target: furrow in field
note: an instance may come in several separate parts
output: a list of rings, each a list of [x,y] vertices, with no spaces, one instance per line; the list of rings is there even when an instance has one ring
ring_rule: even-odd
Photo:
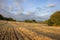
[[[14,28],[14,32],[17,40],[24,40],[23,36],[15,29],[17,28]]]
[[[5,28],[4,26],[1,26],[0,28],[2,29],[0,29],[0,40],[3,40],[3,38],[4,38],[5,34],[7,32],[8,29],[7,25]],[[1,27],[2,27],[2,28]]]
[[[15,35],[14,34],[13,28],[11,27],[10,26],[5,34],[5,36],[3,40],[17,40]]]
[[[21,37],[24,37],[21,39],[28,40],[32,40],[32,39],[28,37],[30,36],[28,36],[21,31],[19,30],[21,29],[17,28],[16,29],[18,34],[19,32],[19,36],[22,35]]]
[[[19,25],[17,25],[13,23],[13,26],[14,24],[16,28],[19,33],[21,33],[21,34],[24,38],[24,40],[32,40],[33,38],[28,36],[31,36],[29,35],[28,35],[20,30],[18,26]],[[11,23],[11,25],[12,25],[12,24]]]
[[[32,29],[31,30],[29,28],[25,28],[25,27],[20,27],[20,31],[29,37],[29,38],[33,40],[34,39],[35,40],[36,37],[36,40],[37,40],[37,36],[38,36],[38,39],[42,40],[41,39],[44,39],[45,40],[45,39],[51,39],[52,40],[50,37],[47,37],[48,36],[40,35],[38,36],[38,33],[36,31],[33,31]],[[15,23],[14,25],[18,26]],[[32,35],[32,34],[35,34],[35,35]],[[28,33],[26,34],[26,33]],[[19,25],[18,25],[19,26]],[[19,29],[19,28],[18,28]],[[25,30],[24,30],[25,29]],[[35,35],[36,35],[36,36]],[[40,37],[39,37],[40,36]],[[41,38],[41,39],[40,39]]]
[[[23,27],[19,27],[19,30],[25,34],[26,35],[33,40],[44,40],[42,39],[47,40],[53,40],[49,38],[47,37],[43,37],[41,34],[39,37],[39,34],[38,36],[36,32],[29,30],[28,29]]]
[[[32,40],[30,38],[20,31],[18,27],[17,26],[13,24],[14,25],[10,24],[12,26],[13,26],[15,33],[18,39],[19,40]]]

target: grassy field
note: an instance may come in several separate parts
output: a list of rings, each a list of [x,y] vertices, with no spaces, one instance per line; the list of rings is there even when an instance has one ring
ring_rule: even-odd
[[[44,24],[32,23],[19,22],[7,21],[0,21],[0,40],[60,40],[60,27],[48,26]]]

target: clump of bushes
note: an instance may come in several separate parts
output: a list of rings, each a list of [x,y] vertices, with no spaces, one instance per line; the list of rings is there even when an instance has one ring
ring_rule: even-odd
[[[25,20],[25,22],[34,23],[36,23],[36,20]]]

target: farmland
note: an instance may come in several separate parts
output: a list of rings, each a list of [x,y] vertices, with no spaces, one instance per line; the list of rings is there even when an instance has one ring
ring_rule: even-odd
[[[19,22],[7,21],[0,21],[0,40],[60,40],[60,27],[56,27],[52,26],[53,27],[45,25],[44,24],[32,23]]]

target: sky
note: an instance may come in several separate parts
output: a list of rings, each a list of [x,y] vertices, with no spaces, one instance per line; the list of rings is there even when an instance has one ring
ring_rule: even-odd
[[[60,0],[0,0],[0,14],[1,14],[6,17],[11,17],[19,21],[19,20],[22,21],[28,19],[34,19],[38,21],[40,21],[44,20],[49,19],[49,18],[54,12],[59,11],[60,11]]]

